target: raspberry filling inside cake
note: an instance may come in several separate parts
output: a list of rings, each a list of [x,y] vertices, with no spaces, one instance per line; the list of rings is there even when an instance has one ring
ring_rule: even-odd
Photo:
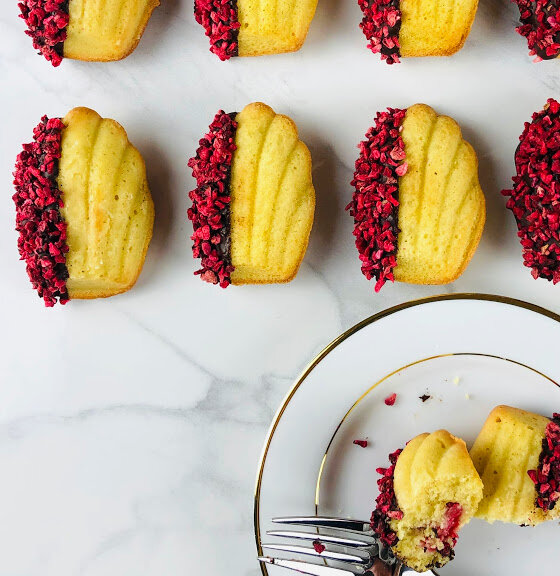
[[[28,274],[33,286],[44,300],[47,307],[52,307],[58,300],[64,305],[69,299],[66,284],[68,274],[65,255],[68,251],[67,240],[67,226],[60,213],[62,205],[61,193],[57,185],[58,166],[61,155],[61,143],[62,131],[65,126],[60,118],[48,119],[45,115],[34,131],[34,142],[23,145],[23,150],[18,156],[14,174],[14,183],[16,191],[13,197],[16,207],[16,229],[19,233],[18,246],[21,259],[26,261]]]
[[[399,32],[401,27],[401,21],[400,0],[359,0],[359,4],[364,15],[360,27],[369,42],[368,46],[374,54],[380,53],[382,60],[386,60],[387,64],[400,63],[400,58]]]
[[[63,58],[63,46],[67,36],[67,29],[69,21],[69,15],[68,8],[69,0],[23,0],[18,4],[21,12],[20,17],[24,19],[29,29],[25,33],[32,38],[34,48],[44,55],[55,67],[59,66]]]
[[[548,511],[553,510],[560,496],[560,414],[554,413],[553,417],[547,426],[544,438],[542,444],[542,450],[539,459],[539,466],[537,470],[529,470],[528,474],[535,486],[537,492],[536,505],[543,510]]]
[[[560,105],[555,99],[549,99],[544,109],[533,114],[531,123],[526,123],[515,156],[516,174],[513,178],[514,188],[501,192],[505,196],[509,196],[506,206],[513,212],[518,226],[518,233],[523,250],[524,265],[532,269],[533,278],[546,278],[555,284],[560,282],[560,144]]]
[[[194,6],[195,20],[205,28],[207,37],[209,37],[211,46],[210,50],[215,54],[223,61],[238,55],[238,36],[240,25],[238,19],[237,4],[237,0],[195,0]]]
[[[230,179],[233,154],[236,149],[235,136],[237,125],[235,119],[236,113],[228,114],[219,110],[210,126],[209,131],[200,141],[196,156],[190,159],[188,164],[197,183],[197,187],[188,194],[193,203],[187,214],[193,224],[194,232],[193,237],[193,257],[201,259],[202,268],[195,273],[205,281],[226,288],[231,282],[231,274],[234,269],[231,262],[230,189]]]
[[[440,525],[418,528],[420,532],[431,531],[432,534],[425,537],[420,536],[420,546],[425,552],[438,553],[447,558],[452,559],[454,555],[453,549],[456,544],[463,510],[461,504],[450,502],[446,504],[446,508]]]
[[[463,511],[462,505],[455,502],[447,502],[439,515],[431,518],[422,526],[409,527],[400,534],[405,535],[405,539],[400,541],[400,547],[405,556],[403,560],[416,557],[420,554],[431,556],[427,569],[441,566],[454,557],[454,548],[456,544]],[[378,468],[377,472],[382,476],[378,481],[380,493],[376,501],[376,507],[371,518],[371,527],[382,542],[394,550],[399,541],[397,534],[398,524],[404,517],[404,513],[400,510],[394,488],[394,474],[396,463],[403,450],[399,449],[389,456],[390,464],[389,468]]]
[[[346,208],[354,218],[354,233],[356,246],[362,263],[361,270],[368,280],[376,278],[375,292],[379,291],[387,280],[394,281],[393,269],[396,265],[397,241],[399,232],[398,223],[398,178],[405,175],[408,169],[404,143],[401,135],[406,109],[389,109],[385,112],[379,112],[376,117],[374,127],[370,128],[366,135],[366,140],[359,144],[360,155],[356,162],[354,178],[351,184],[355,189],[352,200]]]
[[[512,0],[519,6],[521,26],[516,29],[518,33],[527,39],[530,55],[537,57],[535,61],[557,58],[560,52],[560,23],[559,6],[557,1],[545,0]]]

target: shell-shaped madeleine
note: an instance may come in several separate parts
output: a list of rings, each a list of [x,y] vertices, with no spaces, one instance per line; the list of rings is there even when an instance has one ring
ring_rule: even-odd
[[[542,445],[549,419],[542,416],[507,406],[497,406],[489,415],[471,450],[471,456],[484,484],[484,497],[475,516],[491,522],[498,521],[534,525],[560,515],[560,509],[556,505],[555,510],[546,514],[535,506],[537,493],[534,485],[527,472],[538,468]]]
[[[454,436],[445,430],[439,430],[430,434],[421,434],[409,442],[399,457],[394,471],[394,488],[399,507],[410,521],[417,525],[423,525],[426,519],[426,514],[438,513],[433,507],[439,505],[444,508],[447,502],[461,502],[464,512],[463,524],[473,515],[482,496],[482,483],[463,440]],[[470,483],[472,488],[469,492],[465,491],[465,486]]]
[[[479,0],[400,0],[401,20],[401,28],[399,33],[400,53],[402,57],[423,56],[438,56],[451,55],[462,48],[470,32],[476,13]]]
[[[408,109],[402,125],[408,171],[399,181],[399,229],[397,263],[394,273],[396,280],[419,284],[443,284],[451,282],[461,275],[476,250],[481,237],[485,221],[485,199],[478,180],[478,161],[472,146],[463,139],[460,128],[454,120],[446,116],[439,116],[429,105],[417,104]]]
[[[301,47],[305,40],[316,10],[318,0],[268,0],[264,3],[260,0],[237,0],[238,19],[240,24],[238,36],[238,56],[253,56],[298,51]]]
[[[231,259],[235,269],[231,276],[233,284],[289,282],[296,275],[306,250],[314,216],[315,198],[311,170],[311,156],[305,144],[299,140],[296,126],[290,118],[277,114],[264,103],[252,103],[237,115],[236,148],[233,158],[230,183],[231,191]]]
[[[134,51],[141,37],[153,11],[160,4],[159,0],[69,0],[69,19],[67,39],[64,43],[64,57],[80,60],[91,61],[112,61],[124,58]]]
[[[125,131],[116,121],[101,118],[95,111],[85,108],[75,108],[63,120],[66,127],[62,134],[62,152],[59,167],[58,183],[64,204],[61,212],[67,224],[67,242],[69,249],[66,259],[69,276],[67,286],[70,298],[92,298],[109,296],[126,291],[134,285],[141,271],[153,230],[154,208],[146,177],[144,159],[129,141]]]
[[[394,472],[394,491],[399,508],[403,514],[401,519],[391,520],[391,526],[398,537],[393,549],[396,555],[404,560],[406,565],[421,572],[434,566],[442,566],[452,558],[451,554],[444,552],[445,546],[454,547],[457,530],[471,520],[482,497],[483,487],[463,440],[452,435],[444,429],[430,434],[421,434],[409,442],[397,460]],[[427,547],[426,542],[433,542]]]

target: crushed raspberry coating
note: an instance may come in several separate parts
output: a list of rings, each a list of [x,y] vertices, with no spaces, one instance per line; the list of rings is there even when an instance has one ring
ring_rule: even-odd
[[[355,189],[352,200],[346,208],[354,218],[355,226],[354,230],[355,242],[362,263],[361,270],[368,280],[376,278],[375,292],[379,291],[387,280],[394,281],[393,269],[396,265],[398,226],[398,177],[406,174],[408,166],[405,160],[405,149],[401,134],[403,121],[407,110],[389,108],[387,112],[379,112],[376,117],[374,127],[370,128],[366,135],[366,140],[359,144],[360,155],[356,162],[354,178],[351,184]]]
[[[398,394],[394,393],[385,398],[384,403],[388,406],[392,406],[394,405],[396,401],[397,395]]]
[[[547,511],[553,510],[560,496],[560,414],[555,413],[552,419],[547,426],[545,436],[542,443],[542,449],[539,460],[539,466],[537,470],[529,470],[528,474],[535,485],[537,493],[536,503],[537,507]]]
[[[240,26],[238,19],[237,6],[237,0],[195,0],[194,6],[195,20],[205,28],[207,37],[209,37],[211,46],[210,51],[217,55],[223,61],[227,60],[234,56],[238,56],[238,33]]]
[[[403,518],[403,512],[399,509],[394,490],[394,471],[398,458],[402,452],[402,448],[389,455],[390,466],[387,468],[377,468],[376,472],[382,476],[377,482],[380,493],[376,500],[376,509],[373,511],[370,522],[372,528],[380,540],[390,547],[394,546],[398,541],[397,534],[391,529],[390,522],[395,519],[399,520]]]
[[[28,27],[26,34],[32,38],[34,48],[56,67],[60,65],[63,57],[63,44],[66,39],[69,20],[68,6],[69,0],[22,0],[18,5],[21,12],[20,17],[25,20]]]
[[[400,0],[357,0],[364,15],[360,27],[369,42],[368,46],[374,54],[380,53],[382,59],[391,64],[400,62],[400,55],[399,34],[401,26],[401,21]]]
[[[319,540],[315,540],[312,544],[314,549],[318,554],[322,554],[326,549],[326,548]]]
[[[361,447],[362,448],[367,448],[368,446],[368,441],[366,440],[355,439],[353,442],[353,444]]]
[[[193,254],[195,258],[201,258],[202,268],[196,272],[205,281],[225,288],[231,283],[230,276],[234,269],[231,263],[230,242],[230,206],[229,183],[233,154],[236,149],[235,136],[237,125],[235,121],[236,113],[228,114],[219,110],[210,126],[208,134],[200,140],[196,156],[190,159],[188,164],[197,183],[197,188],[188,193],[193,203],[187,213],[194,226],[193,243]]]
[[[523,250],[524,265],[532,269],[532,275],[535,279],[540,277],[550,280],[555,284],[560,281],[560,105],[555,99],[549,99],[543,111],[533,114],[531,123],[527,122],[515,154],[515,162],[517,175],[513,177],[514,189],[503,190],[502,195],[509,196],[506,206],[511,209],[517,222],[519,236]]]
[[[559,5],[557,0],[513,0],[519,7],[521,26],[516,28],[517,32],[527,39],[530,56],[536,56],[535,62],[549,59],[556,58],[560,52],[560,24]]]
[[[52,307],[59,300],[61,304],[65,304],[69,298],[66,286],[68,272],[65,262],[65,255],[68,251],[66,240],[66,224],[59,211],[62,206],[61,193],[57,186],[58,162],[61,156],[61,136],[64,125],[59,118],[48,119],[45,115],[34,131],[34,142],[23,145],[23,151],[18,155],[14,175],[14,184],[17,192],[12,196],[16,206],[16,229],[19,233],[18,246],[21,259],[26,261],[28,274],[33,286],[44,300],[47,307]]]

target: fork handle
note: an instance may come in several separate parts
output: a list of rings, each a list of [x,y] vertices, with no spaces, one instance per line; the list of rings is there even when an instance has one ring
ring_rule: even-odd
[[[373,576],[401,576],[403,566],[401,562],[397,562],[391,566],[387,564],[378,558],[376,558],[371,568],[367,571],[366,575],[370,574]]]

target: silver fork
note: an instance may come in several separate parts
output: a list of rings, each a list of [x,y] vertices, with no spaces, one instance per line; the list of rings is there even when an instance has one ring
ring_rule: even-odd
[[[376,538],[369,522],[347,519],[319,517],[289,517],[272,519],[273,523],[291,526],[326,529],[337,534],[316,533],[293,530],[276,530],[266,531],[269,536],[313,543],[313,547],[290,544],[262,544],[263,549],[294,554],[310,556],[316,559],[333,561],[336,565],[317,564],[298,560],[286,559],[269,556],[260,556],[258,561],[290,569],[312,576],[363,576],[367,574],[375,576],[399,576],[408,569],[394,557],[390,549]]]

